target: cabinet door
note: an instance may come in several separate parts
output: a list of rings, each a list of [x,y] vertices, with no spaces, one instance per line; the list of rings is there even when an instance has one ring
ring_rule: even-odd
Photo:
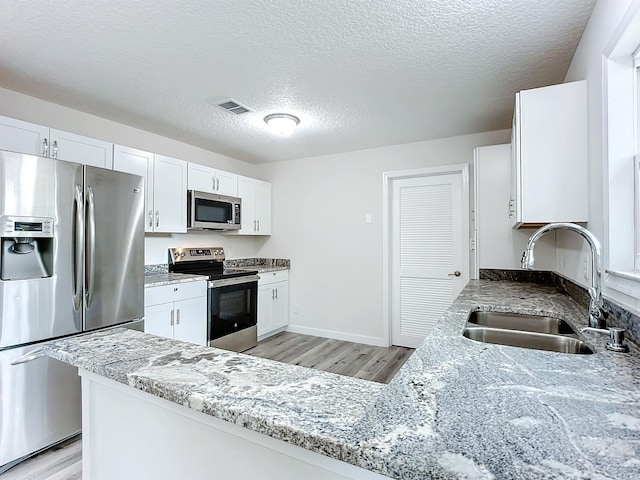
[[[275,297],[275,288],[274,284],[269,284],[258,287],[257,324],[258,336],[259,336],[268,332],[272,329],[272,307]]]
[[[177,159],[156,154],[154,160],[153,193],[154,217],[154,232],[174,233],[186,233],[186,220],[187,162]]]
[[[275,300],[272,307],[271,326],[272,330],[286,326],[289,322],[288,313],[288,282],[280,282],[272,285],[275,290]]]
[[[48,156],[49,136],[49,128],[47,127],[18,120],[7,117],[0,116],[0,150],[5,150],[34,155],[43,156]]]
[[[271,235],[271,184],[266,182],[257,181],[254,185],[254,202],[255,214],[257,222],[257,234],[262,235]]]
[[[144,332],[147,333],[168,338],[173,338],[174,308],[174,302],[159,305],[147,306],[145,310]]]
[[[174,303],[175,315],[174,339],[207,346],[207,303],[206,296],[179,301]]]
[[[215,193],[216,188],[215,169],[205,166],[188,162],[188,189],[192,190],[196,190],[209,193]]]
[[[50,157],[62,160],[103,168],[112,169],[113,149],[113,144],[111,143],[67,132],[51,129],[50,132]]]
[[[145,232],[153,232],[153,161],[154,155],[152,153],[124,146],[114,145],[113,164],[113,170],[139,175],[144,178],[145,200]]]
[[[238,179],[238,196],[242,199],[241,220],[241,228],[238,233],[243,234],[256,235],[257,226],[255,210],[254,180],[250,178],[240,176]]]
[[[235,197],[238,196],[238,175],[228,172],[220,170],[216,170],[215,174],[216,180],[216,192],[222,195],[233,196]]]
[[[519,168],[521,222],[532,224],[559,222],[588,222],[587,110],[586,80],[522,91],[519,95],[519,147],[516,151],[520,157]]]

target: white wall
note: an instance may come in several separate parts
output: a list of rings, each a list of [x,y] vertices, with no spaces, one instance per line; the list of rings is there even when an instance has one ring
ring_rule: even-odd
[[[174,157],[256,178],[258,172],[255,165],[209,151],[146,131],[12,91],[0,88],[0,115],[14,118],[119,144]],[[197,233],[190,234],[156,235],[145,235],[145,264],[167,263],[167,248],[186,246],[222,246],[229,258],[254,256],[264,240],[260,238],[240,238],[223,236],[219,233]]]
[[[255,257],[258,251],[266,241],[266,237],[239,236],[227,235],[216,232],[197,231],[184,234],[145,234],[145,265],[160,264],[166,264],[168,261],[168,249],[175,247],[224,247],[226,258],[238,258]]]
[[[263,257],[287,257],[291,259],[290,294],[292,309],[289,322],[299,331],[377,344],[383,337],[382,310],[382,172],[472,162],[474,147],[509,142],[510,130],[503,131],[472,135],[273,163],[261,166],[262,178],[273,183],[273,234],[258,252]],[[366,225],[364,216],[371,213],[373,222]],[[300,313],[294,312],[297,304]]]
[[[589,182],[589,222],[588,227],[603,244],[606,250],[608,243],[605,228],[606,211],[605,184],[608,180],[608,174],[606,170],[606,144],[603,129],[604,122],[603,103],[606,99],[605,85],[603,83],[603,54],[633,0],[598,0],[575,54],[565,79],[566,82],[587,79],[588,89]],[[585,263],[590,257],[590,250],[580,236],[566,232],[558,232],[556,240],[556,261],[558,272],[579,283],[586,286],[589,282],[585,276]],[[616,297],[615,292],[605,290],[606,294]],[[627,303],[625,299],[618,297],[623,303]]]

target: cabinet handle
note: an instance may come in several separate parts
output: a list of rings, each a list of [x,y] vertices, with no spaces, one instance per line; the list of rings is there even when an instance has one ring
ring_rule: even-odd
[[[276,299],[275,298],[275,291],[276,290],[272,289],[272,300]]]
[[[219,178],[216,178],[216,191],[219,191]]]
[[[257,221],[257,230],[258,232],[260,231],[260,227],[259,218]]]
[[[254,232],[257,231],[257,222],[254,218]]]
[[[149,221],[149,227],[152,227],[153,225],[153,211],[151,210],[148,211]]]
[[[278,297],[278,290],[276,287],[275,292],[275,298],[277,301]]]
[[[173,326],[174,326],[174,310],[171,310],[171,314],[170,325]]]
[[[49,147],[48,146],[48,142],[46,138],[44,138],[43,141],[43,156],[46,157],[48,156],[48,151]]]
[[[155,214],[156,220],[156,225],[154,226],[158,227],[159,225],[159,211],[157,210]]]
[[[58,151],[57,141],[54,141],[53,144],[53,154],[52,158],[57,159],[57,155]]]
[[[180,325],[180,309],[177,309],[177,312],[176,325]]]

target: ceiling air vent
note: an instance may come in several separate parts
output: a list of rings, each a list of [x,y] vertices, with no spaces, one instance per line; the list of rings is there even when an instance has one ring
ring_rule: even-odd
[[[237,115],[245,113],[252,111],[251,110],[232,99],[226,99],[215,104],[220,108],[231,113],[237,114]]]

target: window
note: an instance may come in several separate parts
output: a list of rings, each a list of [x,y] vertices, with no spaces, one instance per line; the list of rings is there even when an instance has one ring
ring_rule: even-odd
[[[605,193],[608,203],[605,213],[605,221],[608,232],[605,255],[605,264],[607,269],[606,286],[640,301],[640,7],[640,2],[634,1],[622,26],[617,30],[616,37],[612,39],[605,54],[604,64],[606,84],[606,108],[604,120],[606,124],[606,156],[608,180],[605,184]]]

